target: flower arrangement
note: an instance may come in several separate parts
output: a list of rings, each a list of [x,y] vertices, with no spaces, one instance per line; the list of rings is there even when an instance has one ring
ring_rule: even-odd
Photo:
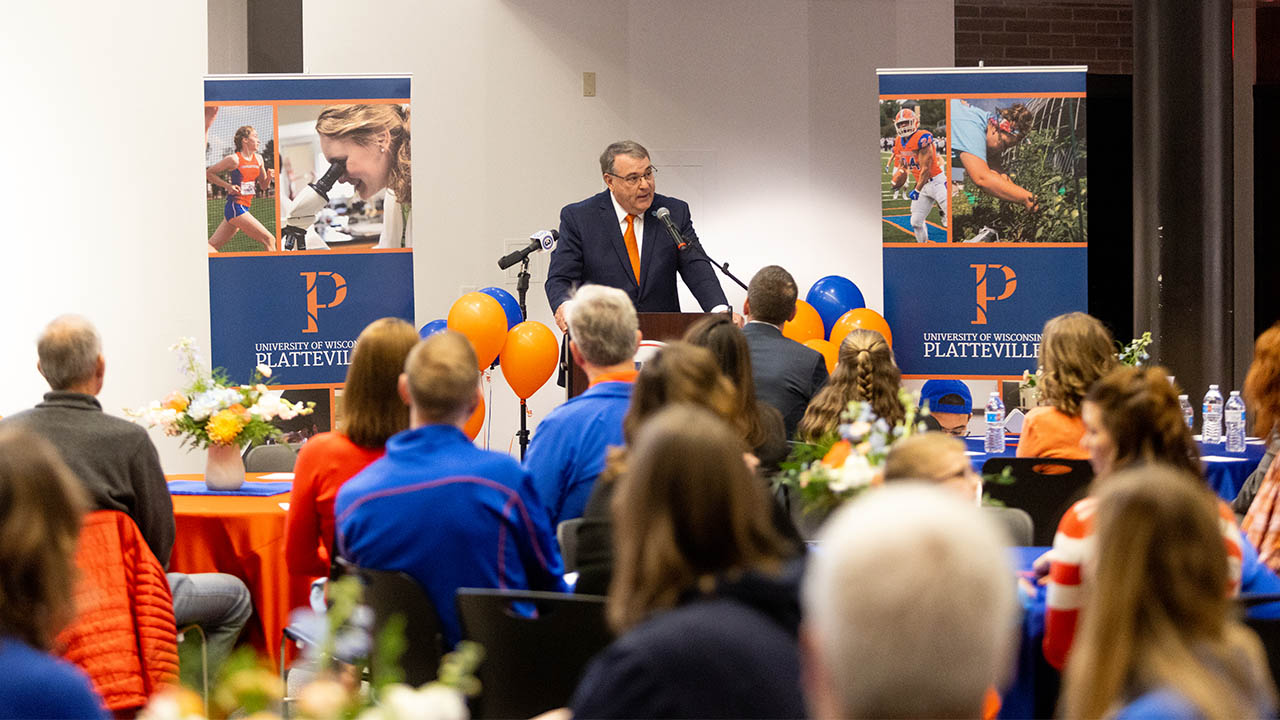
[[[222,368],[209,369],[203,364],[193,338],[181,338],[170,350],[181,357],[180,368],[189,381],[185,388],[171,392],[161,401],[153,401],[145,407],[124,410],[134,421],[149,427],[161,427],[167,436],[182,437],[182,444],[205,449],[213,445],[241,447],[279,436],[282,431],[270,422],[277,419],[286,420],[313,412],[314,403],[292,403],[282,397],[282,393],[268,388],[271,369],[265,365],[258,365],[249,385],[233,385]]]
[[[882,467],[892,445],[901,439],[923,431],[923,425],[917,420],[929,411],[917,407],[918,398],[903,388],[897,396],[905,411],[905,420],[892,426],[885,420],[875,415],[869,402],[851,401],[841,416],[842,422],[835,431],[815,443],[798,445],[786,462],[781,464],[782,471],[776,483],[797,489],[806,512],[828,511],[865,490],[883,482]]]
[[[1140,366],[1150,357],[1147,351],[1148,346],[1152,343],[1151,331],[1146,331],[1139,337],[1132,339],[1128,345],[1120,346],[1119,341],[1115,342],[1119,348],[1116,356],[1120,363],[1129,366]]]

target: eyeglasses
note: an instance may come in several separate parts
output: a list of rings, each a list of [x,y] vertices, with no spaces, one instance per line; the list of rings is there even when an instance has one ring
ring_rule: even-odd
[[[651,166],[642,174],[633,174],[623,177],[610,172],[606,174],[614,177],[629,187],[636,187],[642,179],[652,181],[657,171],[655,167]]]

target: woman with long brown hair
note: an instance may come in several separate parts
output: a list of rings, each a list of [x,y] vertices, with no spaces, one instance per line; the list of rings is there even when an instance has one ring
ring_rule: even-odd
[[[319,114],[315,128],[320,137],[321,151],[330,163],[341,161],[345,164],[345,171],[338,181],[351,183],[360,198],[370,202],[377,193],[385,190],[383,206],[383,228],[377,248],[412,248],[410,113],[408,107],[397,104],[355,104],[328,106]]]
[[[781,718],[806,716],[800,689],[797,639],[799,563],[787,563],[792,547],[773,529],[771,501],[744,460],[745,446],[736,430],[707,408],[682,404],[666,408],[647,421],[632,440],[628,472],[618,479],[611,503],[617,560],[608,596],[607,618],[620,637],[591,662],[569,706],[577,717],[706,717]]]
[[[1085,395],[1097,380],[1112,370],[1117,364],[1113,338],[1101,322],[1086,313],[1074,312],[1049,319],[1044,326],[1040,348],[1041,394],[1047,406],[1033,408],[1027,414],[1016,452],[1018,457],[1047,457],[1071,459],[1088,459],[1088,453],[1081,445],[1084,427],[1080,414]]]
[[[76,574],[74,558],[83,515],[89,505],[84,490],[52,446],[40,436],[23,430],[0,429],[0,668],[0,717],[77,717],[98,718],[106,716],[100,697],[94,691],[82,670],[49,654],[56,634],[74,617],[71,592]]]
[[[797,429],[798,440],[813,442],[838,428],[841,415],[851,401],[869,402],[876,416],[892,426],[904,420],[905,412],[898,395],[901,382],[901,374],[894,360],[892,350],[882,335],[872,330],[853,330],[841,344],[836,367],[827,384],[811,402]]]
[[[1215,719],[1275,716],[1275,699],[1263,650],[1256,636],[1237,620],[1229,592],[1231,583],[1215,498],[1208,488],[1184,470],[1167,466],[1150,465],[1117,473],[1099,493],[1095,529],[1096,552],[1084,593],[1085,617],[1067,667],[1062,702],[1063,718],[1134,717],[1193,717]]]
[[[356,341],[342,394],[343,419],[337,430],[316,435],[304,445],[298,455],[286,523],[286,560],[292,574],[313,577],[327,577],[334,547],[334,501],[341,486],[366,466],[383,455],[386,439],[409,427],[408,408],[398,394],[397,383],[409,353],[419,340],[418,334],[409,323],[397,318],[383,318],[372,323],[363,330]]]

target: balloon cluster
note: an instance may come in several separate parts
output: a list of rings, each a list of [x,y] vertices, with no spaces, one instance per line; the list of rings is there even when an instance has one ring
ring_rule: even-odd
[[[503,376],[519,398],[525,401],[545,384],[557,366],[559,355],[558,344],[552,331],[540,322],[524,320],[517,300],[506,289],[490,287],[463,295],[454,302],[446,318],[434,320],[424,325],[418,332],[423,339],[446,329],[461,333],[469,340],[475,352],[480,371],[499,361]],[[484,406],[482,401],[464,430],[473,440],[483,426]]]
[[[834,371],[841,343],[855,328],[877,331],[892,347],[892,336],[888,324],[880,314],[866,307],[862,293],[852,281],[846,278],[832,275],[824,277],[814,283],[803,300],[797,300],[795,317],[783,325],[783,335],[821,353],[824,357],[829,373]]]

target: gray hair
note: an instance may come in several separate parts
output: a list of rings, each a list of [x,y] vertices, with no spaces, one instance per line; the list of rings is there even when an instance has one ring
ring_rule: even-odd
[[[64,390],[93,376],[96,372],[98,359],[101,354],[101,343],[99,335],[92,324],[82,316],[69,314],[57,317],[45,327],[37,341],[39,369],[53,390]]]
[[[968,717],[980,715],[986,690],[1006,678],[1015,646],[1017,607],[1013,571],[1007,560],[999,529],[977,508],[936,487],[904,483],[872,491],[833,515],[819,537],[820,551],[811,556],[802,591],[806,632],[835,697],[826,699],[842,717]]]
[[[636,332],[638,328],[638,318],[634,307],[628,295],[620,289],[590,284],[581,286],[565,304],[565,316],[571,336],[585,360],[594,365],[605,367],[619,364],[633,358],[637,349]]]
[[[636,158],[650,158],[649,153],[646,148],[634,141],[628,140],[611,143],[600,156],[601,171],[605,174],[614,174],[614,159],[619,155],[625,155]]]

